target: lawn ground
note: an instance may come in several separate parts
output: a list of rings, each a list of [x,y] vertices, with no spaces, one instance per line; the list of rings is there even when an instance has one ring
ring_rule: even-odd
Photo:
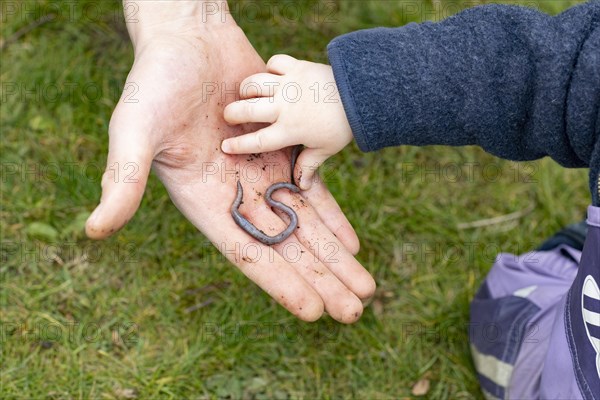
[[[134,219],[116,236],[103,242],[88,241],[81,228],[100,196],[100,177],[105,165],[108,122],[133,59],[119,2],[29,3],[3,1],[1,34],[5,47],[0,54],[2,91],[0,162],[2,167],[0,298],[0,397],[5,399],[304,398],[349,398],[382,399],[410,398],[413,385],[420,380],[430,381],[427,399],[468,399],[481,397],[468,350],[468,305],[498,252],[522,253],[531,249],[562,226],[582,219],[589,199],[585,170],[564,170],[551,161],[516,163],[499,160],[475,148],[396,148],[366,155],[351,147],[331,160],[323,172],[327,183],[358,232],[362,246],[358,258],[379,283],[376,298],[357,324],[345,327],[326,318],[310,324],[297,321],[234,268],[178,213],[156,176],[151,178],[142,204]],[[232,2],[232,11],[263,58],[282,52],[325,63],[325,46],[334,36],[356,29],[441,18],[478,2],[408,1]],[[515,1],[556,13],[577,1]],[[520,212],[520,217],[471,229],[460,224]],[[35,27],[34,22],[49,13],[55,16]]]

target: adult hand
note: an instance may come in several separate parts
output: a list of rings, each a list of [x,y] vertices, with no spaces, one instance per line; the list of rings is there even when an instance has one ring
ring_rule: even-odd
[[[219,150],[223,139],[251,131],[257,127],[228,126],[222,116],[224,105],[235,100],[240,82],[247,76],[265,70],[265,65],[230,16],[201,14],[203,2],[192,1],[167,4],[156,2],[139,2],[139,23],[127,25],[135,48],[135,61],[127,80],[124,93],[113,114],[109,128],[109,150],[107,168],[102,181],[102,196],[99,205],[87,221],[86,230],[89,237],[100,239],[108,236],[127,223],[139,206],[151,167],[165,185],[175,205],[233,263],[247,276],[297,317],[307,321],[319,319],[325,309],[336,320],[347,323],[356,321],[362,313],[362,301],[373,295],[375,284],[371,276],[353,257],[359,247],[355,232],[330,194],[321,182],[299,195],[280,191],[273,196],[296,209],[300,222],[295,234],[282,243],[271,248],[258,243],[236,225],[230,215],[230,206],[236,194],[236,181],[241,180],[245,190],[244,203],[240,210],[254,224],[271,234],[279,233],[287,224],[265,204],[261,195],[271,183],[289,180],[289,151],[262,154],[259,158],[226,155]]]

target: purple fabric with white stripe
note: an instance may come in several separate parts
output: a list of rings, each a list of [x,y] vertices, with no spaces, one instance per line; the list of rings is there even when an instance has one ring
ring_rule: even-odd
[[[530,252],[520,256],[500,254],[471,306],[471,342],[474,361],[478,371],[483,392],[488,398],[549,399],[600,399],[600,359],[597,355],[600,349],[600,292],[597,285],[600,280],[600,208],[591,206],[588,211],[588,232],[586,242],[582,252],[566,245],[561,245],[549,251]],[[494,324],[497,334],[492,341],[484,329]]]
[[[569,292],[565,309],[565,324],[567,340],[570,350],[574,373],[581,393],[586,400],[600,399],[600,291],[598,283],[600,282],[600,207],[588,207],[588,233],[579,268],[578,274]]]

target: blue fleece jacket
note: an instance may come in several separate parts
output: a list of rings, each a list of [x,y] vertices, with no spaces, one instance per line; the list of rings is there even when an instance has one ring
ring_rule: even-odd
[[[554,17],[524,7],[491,5],[472,8],[438,23],[409,24],[400,28],[381,28],[358,31],[338,37],[329,44],[328,53],[345,110],[356,141],[363,151],[373,151],[387,146],[406,145],[478,145],[494,155],[511,160],[531,160],[549,156],[565,167],[590,167],[590,185],[594,205],[600,205],[600,1],[596,0],[572,8]]]

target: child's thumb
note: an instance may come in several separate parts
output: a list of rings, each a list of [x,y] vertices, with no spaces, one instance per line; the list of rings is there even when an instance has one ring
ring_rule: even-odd
[[[102,192],[100,203],[88,219],[86,223],[86,235],[93,239],[102,239],[114,233],[124,226],[132,217],[139,206],[144,192],[152,162],[153,154],[150,144],[141,130],[124,127],[115,129],[111,126],[109,144],[109,151],[106,169],[102,178]]]
[[[328,156],[323,153],[318,149],[305,148],[300,154],[296,162],[296,167],[294,173],[296,183],[302,190],[306,190],[310,189],[315,181],[315,174],[320,166],[327,160]]]

